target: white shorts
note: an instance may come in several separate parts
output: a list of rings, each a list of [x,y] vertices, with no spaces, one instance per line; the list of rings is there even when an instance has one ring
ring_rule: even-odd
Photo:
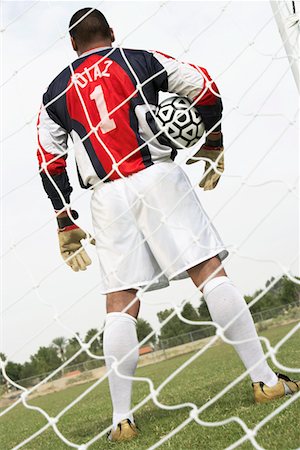
[[[127,178],[105,183],[94,189],[91,204],[97,251],[100,263],[101,275],[101,290],[103,294],[131,288],[137,289],[147,286],[147,291],[167,286],[169,280],[188,277],[186,270],[214,256],[218,256],[222,261],[228,254],[218,234],[205,212],[187,176],[181,167],[172,161],[158,163]]]

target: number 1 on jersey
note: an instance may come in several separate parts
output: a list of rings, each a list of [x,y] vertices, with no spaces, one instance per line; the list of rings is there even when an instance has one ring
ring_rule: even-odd
[[[90,99],[95,101],[100,118],[101,121],[99,125],[100,129],[103,134],[107,133],[115,129],[116,127],[115,121],[111,118],[109,117],[104,95],[103,90],[101,85],[98,85],[90,95]]]

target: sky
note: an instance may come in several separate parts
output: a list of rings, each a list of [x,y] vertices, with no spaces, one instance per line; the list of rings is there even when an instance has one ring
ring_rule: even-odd
[[[100,276],[95,248],[87,248],[93,263],[86,272],[75,273],[63,263],[59,253],[55,219],[50,202],[43,191],[37,169],[35,124],[43,92],[55,76],[77,56],[71,48],[67,31],[69,19],[75,11],[86,6],[96,7],[104,13],[115,32],[117,44],[132,48],[156,49],[208,69],[220,89],[224,105],[223,129],[225,146],[225,172],[217,188],[210,192],[203,192],[196,186],[203,170],[202,162],[185,168],[184,163],[190,154],[188,150],[180,151],[177,159],[195,185],[197,194],[230,252],[225,267],[229,276],[244,294],[253,294],[256,289],[263,288],[267,279],[285,272],[299,274],[297,255],[299,251],[299,212],[297,192],[294,188],[299,172],[299,150],[297,117],[298,93],[272,12],[269,1],[250,2],[244,1],[221,2],[217,1],[122,2],[112,1],[92,2],[56,1],[16,2],[2,2],[2,51],[1,95],[2,99],[1,144],[2,163],[1,276],[2,328],[1,349],[12,361],[23,362],[42,345],[48,345],[57,336],[71,337],[77,331],[83,338],[88,329],[101,327],[105,317],[105,300],[96,287]],[[200,296],[190,280],[172,282],[169,288],[144,294],[140,316],[149,321],[154,328],[158,327],[157,312],[188,299],[197,307]],[[90,208],[90,193],[80,189],[71,151],[68,160],[68,171],[73,187],[73,207],[80,213],[79,226],[92,231]]]

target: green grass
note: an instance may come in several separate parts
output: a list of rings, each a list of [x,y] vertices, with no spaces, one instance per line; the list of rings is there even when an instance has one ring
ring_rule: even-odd
[[[159,397],[159,401],[169,406],[185,402],[193,402],[199,407],[204,404],[241,373],[243,368],[233,349],[225,344],[220,344],[209,350],[195,361],[164,388]],[[66,413],[56,425],[64,436],[76,444],[82,444],[88,441],[110,424],[111,406],[107,382],[104,382]],[[248,377],[201,414],[201,419],[207,421],[218,421],[233,416],[237,416],[244,420],[248,427],[253,427],[286,400],[280,400],[264,405],[254,405],[251,384]],[[189,416],[189,408],[172,411],[161,410],[150,401],[134,415],[141,431],[138,439],[127,443],[118,443],[118,450],[139,450],[146,449],[172,430]],[[216,450],[225,448],[243,436],[243,430],[235,423],[220,427],[205,427],[192,422],[170,440],[160,447],[164,450],[168,449],[181,450],[195,449]],[[295,402],[264,426],[257,436],[258,443],[263,447],[272,450],[284,450],[297,448],[300,444],[299,432],[300,414],[299,402]],[[1,419],[0,438],[0,450],[7,450],[12,448],[48,422],[39,412],[29,410],[19,405]],[[59,413],[68,403],[72,401],[92,383],[71,387],[61,392],[47,395],[31,400],[30,404],[41,407],[52,417]],[[139,369],[136,375],[150,377],[156,387],[170,374],[192,355],[189,354]],[[61,450],[70,448],[58,438],[51,428],[23,447],[27,450]],[[278,359],[281,363],[291,367],[299,366],[300,356],[299,333],[295,333],[278,353]],[[293,326],[285,325],[261,332],[274,344],[282,338]],[[134,386],[133,400],[135,404],[143,399],[149,392],[148,383],[136,382]],[[110,444],[104,437],[88,448],[95,450],[113,448],[116,444]],[[254,448],[248,441],[238,448],[244,450]]]

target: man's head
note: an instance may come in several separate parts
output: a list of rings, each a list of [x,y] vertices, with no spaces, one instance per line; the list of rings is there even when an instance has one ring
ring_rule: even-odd
[[[110,46],[114,40],[114,36],[113,31],[110,27],[104,15],[98,10],[91,8],[83,8],[75,13],[72,17],[69,24],[72,46],[79,56],[84,52],[97,47]]]

